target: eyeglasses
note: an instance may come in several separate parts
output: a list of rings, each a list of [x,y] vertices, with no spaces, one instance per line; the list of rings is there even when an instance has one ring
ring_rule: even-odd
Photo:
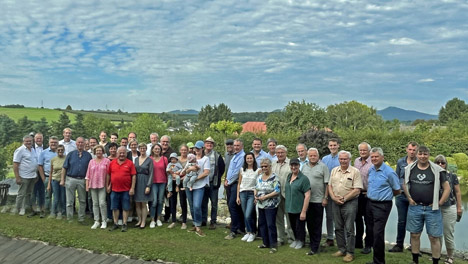
[[[262,166],[260,167],[262,168],[268,168],[270,166],[264,165]]]
[[[436,164],[443,165],[447,164],[446,163],[442,161],[438,161],[437,163],[436,161]]]

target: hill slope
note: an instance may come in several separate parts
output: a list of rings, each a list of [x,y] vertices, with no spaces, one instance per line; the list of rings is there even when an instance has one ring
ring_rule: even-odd
[[[377,113],[378,114],[382,116],[384,120],[390,120],[397,119],[401,121],[413,121],[419,119],[427,120],[434,119],[438,119],[438,116],[424,113],[412,110],[407,110],[396,107],[388,107],[382,110],[378,110]]]

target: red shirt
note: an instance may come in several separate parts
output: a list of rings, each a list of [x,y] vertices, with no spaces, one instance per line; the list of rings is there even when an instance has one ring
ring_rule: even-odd
[[[166,168],[168,164],[167,158],[164,156],[163,155],[157,163],[152,157],[153,165],[153,172],[154,176],[153,179],[153,183],[167,183],[167,179]]]
[[[110,164],[108,169],[108,173],[110,174],[111,185],[112,191],[119,192],[129,191],[131,188],[132,180],[132,176],[136,174],[136,170],[134,165],[132,161],[127,159],[121,164],[118,163],[119,159],[114,159]]]

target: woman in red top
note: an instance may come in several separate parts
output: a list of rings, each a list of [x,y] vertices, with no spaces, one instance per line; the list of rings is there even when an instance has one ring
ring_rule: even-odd
[[[167,182],[166,169],[168,162],[166,157],[162,156],[162,147],[158,144],[154,144],[151,149],[151,157],[153,161],[153,177],[152,194],[153,200],[151,208],[150,213],[152,220],[150,224],[150,228],[154,228],[156,226],[162,226],[162,223],[160,219],[164,201],[164,194]]]

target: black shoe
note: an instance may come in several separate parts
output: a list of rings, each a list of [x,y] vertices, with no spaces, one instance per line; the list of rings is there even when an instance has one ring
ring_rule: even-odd
[[[114,224],[109,230],[109,231],[113,231],[119,229],[119,228],[118,224],[114,223]]]
[[[37,212],[33,210],[33,211],[26,217],[31,218],[37,215],[38,213]]]
[[[201,225],[202,227],[207,226],[207,223],[206,222],[202,222]]]
[[[127,232],[127,226],[128,225],[124,224],[122,226],[121,232]]]
[[[269,247],[263,244],[262,244],[257,247],[261,249],[265,248],[269,248]]]
[[[403,248],[398,245],[395,245],[395,246],[387,251],[392,252],[394,253],[397,252],[403,252]]]
[[[312,251],[307,252],[306,255],[310,255],[308,256],[314,255],[317,253],[315,252],[311,250]]]
[[[371,248],[370,247],[366,247],[362,250],[361,251],[362,254],[367,254],[371,253]]]

